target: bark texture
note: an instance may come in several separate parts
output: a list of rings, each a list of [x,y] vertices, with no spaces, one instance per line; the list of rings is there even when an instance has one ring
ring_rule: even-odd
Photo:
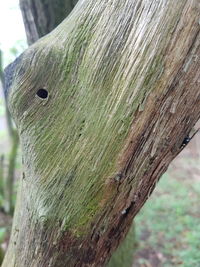
[[[40,0],[32,1],[34,0],[20,0],[20,5],[24,21],[27,38],[29,45],[34,43],[41,37],[47,34],[52,30],[57,27],[59,23],[65,19],[70,13],[73,9],[78,0],[54,0],[44,2]],[[136,244],[134,232],[134,223],[126,239],[120,247],[112,256],[108,266],[121,267],[123,262],[123,267],[131,267],[133,259],[134,248]]]
[[[111,258],[106,266],[109,267],[129,267],[133,266],[134,258],[134,253],[137,247],[137,244],[135,234],[135,225],[133,222],[131,226],[129,231],[125,238],[114,253],[112,254]]]
[[[20,0],[20,6],[22,13],[27,37],[28,45],[32,44],[36,41],[41,37],[45,35],[51,31],[66,18],[69,13],[71,12],[78,0]]]
[[[172,159],[184,148],[193,132],[192,128],[200,117],[199,62],[200,47],[199,40],[199,9],[198,0],[184,0],[180,1],[168,0],[153,1],[113,0],[85,0],[78,3],[73,12],[58,28],[29,48],[18,61],[8,95],[9,106],[17,125],[21,141],[24,173],[21,179],[11,241],[2,267],[47,266],[51,267],[82,266],[103,266],[125,236],[133,219],[153,190],[159,178],[166,170]],[[38,97],[38,91],[42,88],[48,92],[48,97],[44,98]]]

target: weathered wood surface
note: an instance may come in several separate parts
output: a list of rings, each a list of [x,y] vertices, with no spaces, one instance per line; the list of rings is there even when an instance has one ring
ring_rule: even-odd
[[[20,0],[20,7],[22,12],[24,24],[25,26],[28,44],[32,44],[36,41],[41,37],[44,36],[55,28],[59,24],[64,20],[74,7],[78,0]]]
[[[156,183],[171,161],[184,147],[194,125],[200,116],[199,63],[200,48],[199,43],[199,11],[198,0],[181,0],[139,1],[127,0],[99,1],[86,0],[79,2],[70,16],[50,34],[29,48],[22,56],[15,73],[15,77],[9,90],[8,99],[11,111],[16,122],[20,136],[23,155],[24,174],[21,180],[11,242],[4,262],[3,267],[47,266],[51,267],[78,266],[103,266],[126,234],[134,217],[148,198]],[[48,91],[48,98],[42,99],[36,95],[40,87]]]

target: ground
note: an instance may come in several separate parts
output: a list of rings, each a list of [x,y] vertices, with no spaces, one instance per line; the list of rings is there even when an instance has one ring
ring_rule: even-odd
[[[200,267],[200,211],[199,207],[200,191],[200,134],[199,132],[191,142],[171,164],[166,174],[161,179],[156,189],[135,220],[136,224],[136,234],[138,241],[138,248],[135,254],[133,267],[169,267],[173,266],[190,267]]]

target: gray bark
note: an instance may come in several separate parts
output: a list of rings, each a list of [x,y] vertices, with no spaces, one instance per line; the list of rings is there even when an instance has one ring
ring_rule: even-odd
[[[26,32],[28,44],[32,44],[40,38],[44,36],[51,31],[66,18],[69,13],[71,12],[78,0],[20,0],[20,6],[22,13]]]
[[[27,39],[30,45],[36,41],[41,37],[45,35],[58,26],[59,23],[69,15],[72,10],[77,2],[77,0],[74,1],[70,0],[55,0],[47,1],[45,5],[43,1],[39,0],[35,1],[25,0],[20,1],[21,10],[23,15],[25,28],[26,29]],[[136,243],[135,239],[134,230],[135,227],[133,223],[132,228],[126,239],[120,247],[114,254],[109,262],[109,266],[121,267],[123,262],[123,267],[130,267],[132,264],[134,249]],[[46,26],[51,25],[51,28]]]
[[[80,266],[103,266],[126,235],[134,217],[151,194],[158,180],[174,157],[184,148],[193,132],[192,128],[200,116],[199,65],[198,56],[200,52],[199,37],[199,17],[198,0],[185,0],[176,2],[172,0],[150,1],[143,0],[139,1],[127,0],[101,1],[86,0],[78,3],[72,14],[51,33],[37,42],[24,53],[17,65],[13,81],[8,91],[8,102],[19,131],[24,161],[24,175],[21,179],[11,241],[2,267],[47,266],[51,267]],[[39,93],[42,88],[49,96],[43,99]]]

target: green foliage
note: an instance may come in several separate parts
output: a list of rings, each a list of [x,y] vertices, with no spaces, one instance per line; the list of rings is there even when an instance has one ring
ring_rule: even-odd
[[[0,99],[0,116],[4,116],[5,114],[5,107],[2,99]]]
[[[0,205],[1,209],[5,212],[9,212],[11,214],[13,210],[14,205],[16,196],[16,192],[14,192],[14,188],[15,184],[14,182],[15,178],[16,162],[17,157],[18,141],[18,136],[15,129],[6,104],[3,98],[3,93],[0,99],[0,121],[2,125],[0,129],[0,135],[1,139],[0,146],[1,144],[0,159],[1,159],[0,164]],[[5,57],[4,53],[0,49],[0,73],[1,85],[3,82],[3,63],[5,63],[4,57]],[[10,55],[17,56],[19,52],[23,49],[23,44],[16,42],[16,46],[10,50]],[[6,121],[6,125],[1,122]],[[11,137],[9,141],[8,135]]]
[[[4,241],[6,234],[7,229],[5,227],[1,227],[3,228],[0,228],[0,243],[2,243]]]
[[[14,46],[10,48],[5,49],[3,54],[3,68],[4,68],[13,61],[14,61],[16,57],[20,55],[27,47],[27,44],[25,40],[17,40]]]

